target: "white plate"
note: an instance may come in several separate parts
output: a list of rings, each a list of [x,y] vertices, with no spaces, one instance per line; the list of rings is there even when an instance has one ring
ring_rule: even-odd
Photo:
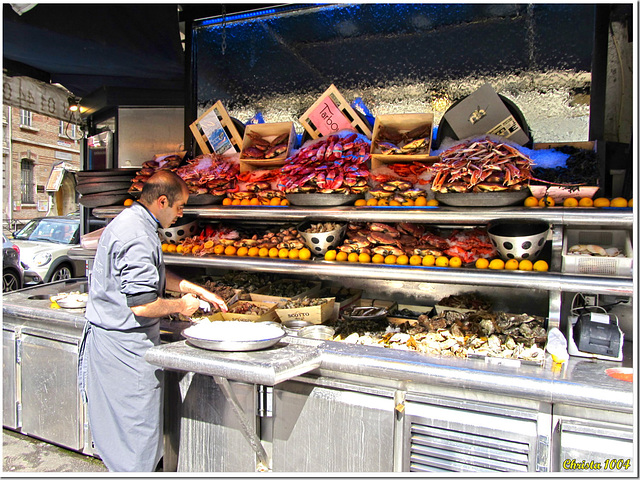
[[[182,334],[187,340],[191,344],[204,349],[220,351],[248,351],[264,349],[276,344],[286,333],[281,327],[270,324],[266,325],[260,323],[233,321],[215,321],[213,322],[201,322],[184,330]]]

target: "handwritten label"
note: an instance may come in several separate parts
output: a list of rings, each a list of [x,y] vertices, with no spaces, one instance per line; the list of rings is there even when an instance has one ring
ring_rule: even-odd
[[[325,97],[321,102],[309,115],[309,119],[316,127],[321,134],[325,136],[332,134],[344,129],[355,130],[354,128],[348,119],[338,108],[330,97]]]

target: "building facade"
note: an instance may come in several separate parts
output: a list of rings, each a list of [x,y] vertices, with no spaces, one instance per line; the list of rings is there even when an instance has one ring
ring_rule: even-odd
[[[42,216],[63,215],[77,211],[78,207],[74,172],[80,170],[81,160],[81,132],[76,125],[19,108],[3,105],[3,226],[11,230],[24,224],[30,219]],[[56,174],[52,174],[55,170],[61,170]]]

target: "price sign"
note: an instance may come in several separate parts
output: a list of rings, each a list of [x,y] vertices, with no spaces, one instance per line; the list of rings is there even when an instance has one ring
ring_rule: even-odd
[[[61,120],[66,122],[77,123],[77,118],[72,118],[73,112],[69,111],[68,106],[68,100],[70,93],[63,88],[52,85],[27,77],[23,77],[19,76],[15,77],[3,76],[3,103],[7,105],[27,110]]]
[[[308,114],[310,120],[322,134],[324,137],[344,129],[354,129],[350,121],[340,110],[329,96],[324,98],[315,109]]]

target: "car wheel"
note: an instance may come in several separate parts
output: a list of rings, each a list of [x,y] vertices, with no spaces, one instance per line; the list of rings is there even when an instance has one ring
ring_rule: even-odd
[[[71,279],[72,277],[72,273],[71,269],[68,265],[64,264],[57,267],[52,274],[50,282],[55,282],[55,281]]]
[[[3,292],[7,292],[17,290],[20,288],[19,277],[14,272],[10,271],[3,271]]]

